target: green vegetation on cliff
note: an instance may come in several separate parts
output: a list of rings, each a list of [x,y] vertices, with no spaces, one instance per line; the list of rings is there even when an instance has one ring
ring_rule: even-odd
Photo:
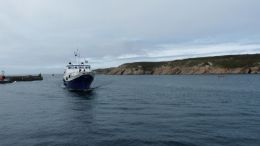
[[[251,72],[252,68],[257,73],[260,66],[260,54],[253,54],[251,55],[234,55],[220,56],[208,57],[194,58],[179,60],[172,61],[154,62],[143,62],[127,63],[115,68],[100,69],[96,70],[97,73],[102,74],[191,74],[214,73],[240,73]]]
[[[258,65],[260,65],[260,54],[256,54],[252,55],[236,55],[220,56],[210,57],[192,58],[180,60],[171,61],[157,62],[142,62],[128,63],[121,65],[131,68],[141,66],[145,67],[143,68],[145,69],[149,69],[153,68],[167,65],[174,66],[191,67],[205,64],[204,65],[212,63],[212,66],[219,67],[229,68],[246,67],[252,67]]]

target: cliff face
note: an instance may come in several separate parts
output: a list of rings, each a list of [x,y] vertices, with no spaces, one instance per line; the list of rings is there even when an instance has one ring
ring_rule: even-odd
[[[225,56],[211,57],[197,58],[181,60],[172,61],[164,62],[141,62],[124,64],[118,67],[114,68],[100,69],[96,70],[97,74],[118,75],[171,75],[188,74],[186,75],[195,74],[260,74],[260,54],[255,55],[243,55]]]

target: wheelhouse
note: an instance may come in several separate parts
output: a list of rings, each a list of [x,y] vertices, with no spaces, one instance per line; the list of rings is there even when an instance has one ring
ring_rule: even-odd
[[[89,65],[67,65],[67,69],[91,69],[91,66]]]

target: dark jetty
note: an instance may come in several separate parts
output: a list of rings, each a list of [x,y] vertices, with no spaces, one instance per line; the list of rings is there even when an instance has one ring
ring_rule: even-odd
[[[6,76],[7,79],[11,81],[30,81],[43,80],[43,78],[41,74],[37,75],[28,75],[14,76]]]

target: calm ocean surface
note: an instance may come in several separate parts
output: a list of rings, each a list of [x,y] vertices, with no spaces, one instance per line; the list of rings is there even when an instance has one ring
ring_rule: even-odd
[[[65,145],[72,146],[76,145],[103,146],[141,146],[149,145],[160,146],[251,146],[260,146],[260,75],[231,75],[223,77],[219,77],[214,75],[204,76],[195,75],[193,76],[96,76],[93,86],[98,87],[90,94],[86,94],[70,92],[62,88],[62,75],[56,75],[55,77],[49,76],[44,76],[44,81],[26,82],[21,82],[5,85],[0,85],[0,146],[14,145],[21,146],[48,146]]]

